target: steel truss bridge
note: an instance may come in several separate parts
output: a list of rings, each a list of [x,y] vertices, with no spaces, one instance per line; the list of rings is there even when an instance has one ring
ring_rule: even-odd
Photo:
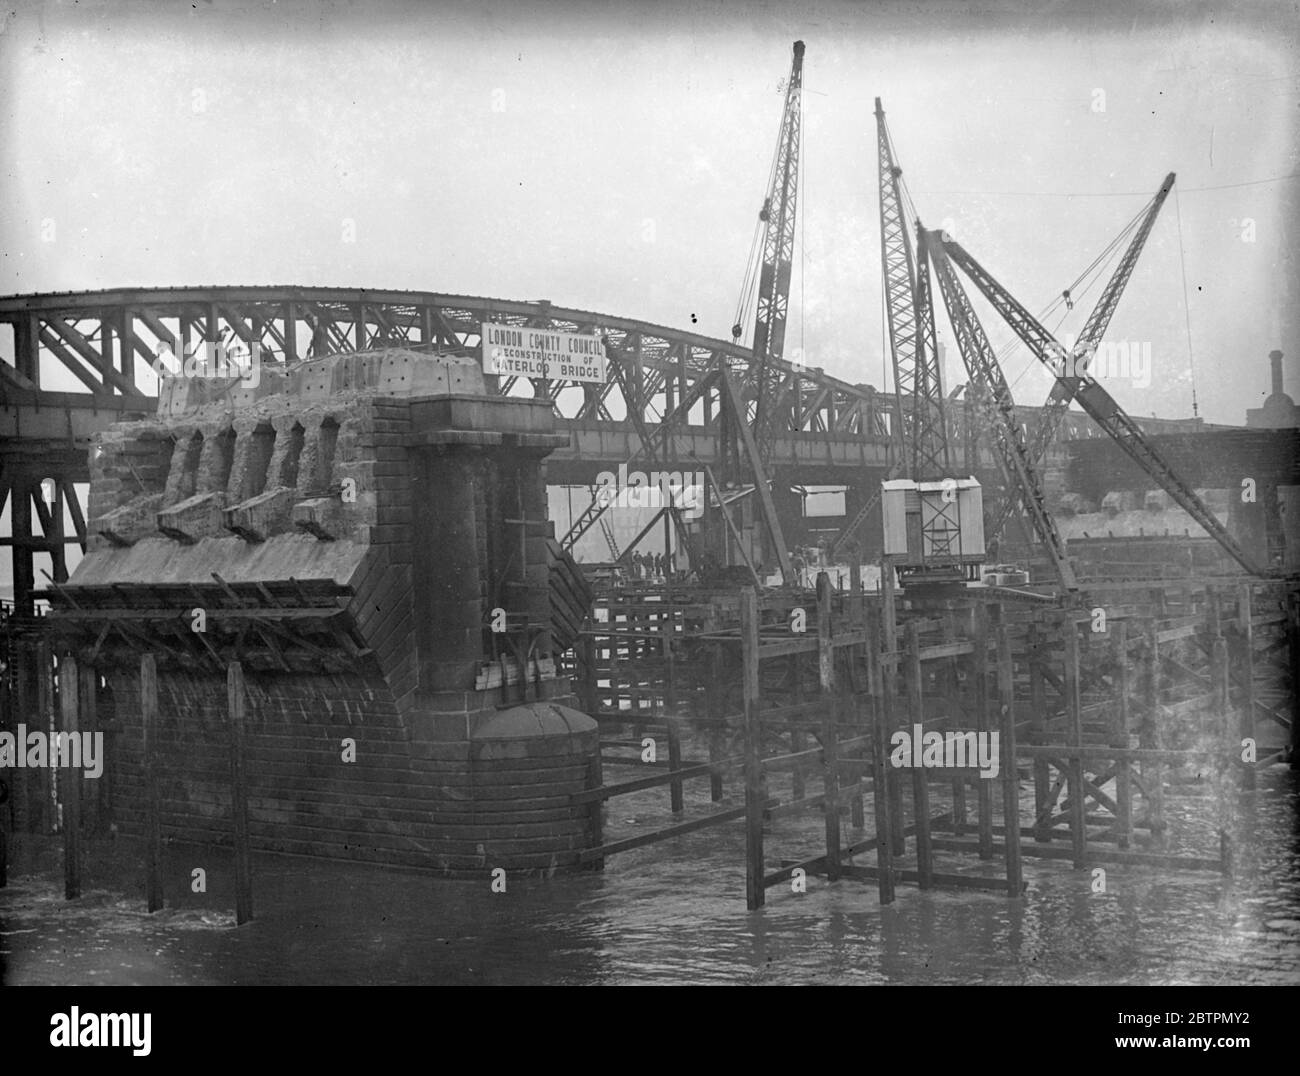
[[[66,545],[85,542],[85,515],[72,483],[88,481],[87,452],[96,433],[115,421],[151,416],[155,407],[153,365],[164,348],[179,357],[204,342],[257,347],[263,361],[290,363],[317,355],[390,346],[421,347],[477,355],[482,321],[603,334],[613,371],[605,384],[501,377],[496,392],[549,398],[571,443],[553,455],[547,471],[552,482],[589,484],[633,455],[640,443],[633,415],[654,429],[701,377],[723,362],[752,410],[757,393],[750,349],[737,344],[638,320],[555,306],[547,301],[517,301],[426,292],[312,287],[222,286],[130,289],[0,297],[0,506],[10,503],[12,537],[0,536],[0,544],[14,547],[15,591],[31,591],[33,552],[48,552],[59,580]],[[867,491],[884,475],[889,463],[892,396],[866,384],[851,384],[817,370],[777,359],[767,387],[776,433],[769,472],[788,484],[840,484]],[[717,461],[721,402],[715,389],[704,394],[669,443],[681,469]],[[966,465],[992,474],[995,461],[977,443],[979,424],[970,408],[948,407],[955,445],[966,445]],[[1069,414],[1060,435],[1065,439],[1097,435],[1087,416]],[[64,502],[77,534],[64,535]],[[1039,408],[1025,407],[1024,420],[1031,429]],[[1179,425],[1155,421],[1154,430]]]

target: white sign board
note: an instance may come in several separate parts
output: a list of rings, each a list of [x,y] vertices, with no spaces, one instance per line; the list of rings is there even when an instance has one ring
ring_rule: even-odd
[[[607,378],[605,348],[601,336],[570,333],[548,329],[483,322],[481,329],[481,340],[483,371],[487,374],[583,382],[604,383]]]

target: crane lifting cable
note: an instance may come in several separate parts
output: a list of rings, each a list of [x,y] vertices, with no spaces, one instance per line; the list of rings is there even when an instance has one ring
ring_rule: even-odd
[[[1085,369],[1076,369],[1071,375],[1057,375],[1058,384],[1066,383],[1070,394],[1054,398],[1052,403],[1063,403],[1075,398],[1105,433],[1246,570],[1254,575],[1266,575],[1190,484],[1172,468],[1141,428]],[[1059,342],[975,259],[956,242],[941,240],[945,255],[963,271],[1044,364],[1055,371],[1062,351]],[[1122,276],[1113,277],[1090,323],[1093,340],[1099,340],[1162,199],[1158,199],[1121,266]],[[1040,433],[1047,429],[1041,421],[1035,433],[1033,466],[1042,458]],[[1162,196],[1172,189],[1175,176],[1170,172],[1162,187]],[[1004,505],[1002,512],[1007,515],[1009,508]]]
[[[1175,213],[1178,227],[1180,262],[1189,363],[1193,416],[1198,418],[1199,412],[1196,389],[1190,320],[1185,263],[1185,251],[1181,223],[1181,210],[1177,192],[1175,192]]]
[[[1120,250],[1150,212],[1155,196],[1111,239],[1107,245],[1061,294],[1055,297],[1038,316],[1040,321],[1046,321],[1062,306],[1066,295],[1075,303],[1086,297],[1099,282],[1108,268],[1120,255]],[[1020,342],[1014,335],[997,352],[999,363],[1007,358]],[[1009,388],[1014,389],[1031,369],[1038,369],[1038,364],[1032,357],[1011,382]],[[1053,333],[1058,332],[1068,314],[1074,308],[1071,303],[1053,328]]]
[[[1155,195],[1148,199],[1141,209],[1125,224],[1098,254],[1039,314],[1040,320],[1051,317],[1060,305],[1067,305],[1067,311],[1073,306],[1066,302],[1066,297],[1074,304],[1087,295],[1101,277],[1102,272],[1115,260],[1120,250],[1150,212],[1153,203],[1159,195]],[[907,185],[900,172],[900,183],[910,219],[915,220],[919,215]],[[999,360],[1008,357],[1018,342],[1014,336],[997,351]],[[1018,383],[1025,370],[1011,384]]]

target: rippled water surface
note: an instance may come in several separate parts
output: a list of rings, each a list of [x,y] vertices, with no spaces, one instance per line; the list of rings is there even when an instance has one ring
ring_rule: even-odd
[[[1026,859],[1027,893],[1016,901],[995,893],[899,887],[897,902],[882,909],[873,883],[810,879],[804,896],[778,886],[756,914],[744,909],[743,823],[702,831],[612,858],[603,873],[508,879],[507,893],[494,895],[483,882],[448,881],[419,873],[269,856],[254,858],[255,921],[235,928],[228,856],[214,850],[174,846],[167,854],[167,909],[152,916],[144,912],[142,859],[137,845],[92,848],[82,898],[64,901],[57,845],[16,848],[8,889],[0,891],[0,951],[5,981],[12,984],[390,984],[873,983],[1294,984],[1300,982],[1300,846],[1296,775],[1279,765],[1260,774],[1259,790],[1239,796],[1233,824],[1235,876],[1132,866],[1107,868],[1106,894],[1093,893],[1091,871],[1073,872],[1068,862]],[[1216,855],[1209,797],[1192,788],[1168,798],[1172,851]],[[663,789],[620,798],[610,806],[607,837],[630,835],[667,821]],[[818,854],[819,818],[801,826],[780,824],[768,841],[771,862]],[[970,870],[978,859],[940,852],[938,870]],[[208,893],[189,893],[190,870],[200,865],[208,872]],[[698,788],[687,809],[704,805]]]

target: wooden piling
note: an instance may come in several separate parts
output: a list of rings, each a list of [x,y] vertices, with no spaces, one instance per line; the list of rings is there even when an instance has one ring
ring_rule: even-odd
[[[1289,740],[1290,752],[1290,765],[1292,769],[1300,769],[1300,599],[1300,594],[1293,592],[1287,596],[1287,630],[1289,662],[1291,677],[1291,724]]]
[[[854,551],[853,560],[850,566],[850,588],[849,597],[845,604],[850,626],[854,629],[861,629],[865,623],[866,615],[865,597],[862,586],[861,567],[858,555]],[[865,828],[864,796],[861,790],[861,781],[856,780],[852,783],[859,789],[852,796],[850,801],[851,823],[857,832]],[[855,709],[854,713],[861,713]]]
[[[1064,684],[1068,724],[1072,746],[1079,748],[1083,747],[1082,728],[1082,714],[1079,678],[1079,643],[1077,625],[1067,616],[1061,623],[1064,646]],[[1071,833],[1074,869],[1079,870],[1086,869],[1086,791],[1084,783],[1084,764],[1081,755],[1075,754],[1069,760],[1069,790],[1071,806]]]
[[[242,667],[239,662],[231,662],[227,670],[228,708],[230,727],[230,750],[236,886],[236,923],[240,925],[253,919],[250,845],[248,824],[246,775],[244,766],[246,697]]]
[[[86,737],[93,739],[99,730],[97,703],[98,673],[93,665],[86,664],[79,667],[79,727]],[[91,785],[81,785],[84,795],[80,797],[80,806],[83,832],[95,835],[101,831],[101,794],[104,786],[100,779],[95,779]],[[101,765],[106,764],[101,758]]]
[[[162,879],[162,865],[163,859],[159,786],[158,713],[158,698],[156,660],[153,654],[143,654],[140,665],[140,692],[146,796],[146,892],[149,913],[156,912],[164,907],[164,893]]]
[[[988,659],[989,611],[982,602],[974,607],[973,632],[973,649],[971,667],[971,688],[974,703],[978,740],[985,740],[990,730],[988,688]],[[975,780],[977,797],[979,857],[984,860],[993,859],[992,789],[990,780],[981,777]]]
[[[1012,898],[1020,896],[1023,884],[1019,816],[1019,781],[1016,766],[1017,745],[1016,739],[1014,667],[1010,636],[1003,606],[998,604],[996,625],[997,639],[997,671],[1001,733],[1004,848],[1008,894]]]
[[[1220,605],[1218,592],[1212,585],[1206,584],[1204,591],[1207,650],[1211,657],[1212,685],[1214,668],[1213,650],[1216,640],[1222,639],[1222,631]],[[1200,711],[1200,727],[1202,734],[1211,738],[1216,742],[1221,741],[1222,731],[1229,719],[1226,703],[1214,707],[1214,713],[1204,710]]]
[[[854,782],[858,787],[850,799],[850,812],[851,824],[857,832],[865,829],[864,795],[861,791],[861,782]]]
[[[1252,587],[1250,583],[1244,583],[1239,586],[1237,610],[1237,628],[1239,659],[1236,664],[1242,679],[1242,699],[1239,722],[1239,733],[1242,740],[1256,740],[1255,716],[1253,614],[1252,607]],[[1242,788],[1249,790],[1256,788],[1256,766],[1248,763],[1241,774]]]
[[[1221,722],[1220,728],[1230,735],[1231,723],[1229,719],[1230,697],[1230,682],[1231,670],[1229,665],[1226,641],[1221,634],[1212,638],[1211,645],[1211,682],[1214,695],[1214,709]],[[1215,739],[1223,740],[1221,736]]]
[[[722,645],[715,643],[711,648],[709,681],[706,687],[706,705],[709,721],[707,736],[709,762],[716,765],[724,756],[723,747],[723,731],[724,707],[723,686],[726,682],[726,654]],[[710,802],[720,802],[724,796],[722,772],[715,769],[710,776]]]
[[[818,652],[819,685],[823,707],[822,737],[824,782],[824,809],[826,844],[826,866],[828,880],[835,881],[840,877],[841,863],[839,808],[838,739],[839,699],[835,679],[831,589],[828,573],[822,572],[817,576]]]
[[[885,654],[882,665],[883,685],[882,723],[886,729],[886,743],[895,728],[894,708],[898,703],[901,658],[899,654],[896,602],[896,582],[893,567],[886,558],[882,558],[882,614],[881,621],[882,637]],[[903,817],[902,784],[896,775],[889,783],[891,839],[894,856],[903,856],[906,851]]]
[[[65,871],[65,898],[71,900],[80,898],[81,892],[80,807],[81,773],[79,766],[60,767],[63,798],[64,865]],[[80,755],[80,745],[74,742],[79,740],[79,715],[78,708],[79,688],[77,662],[69,653],[62,658],[59,670],[59,691],[62,719],[62,729],[57,741],[51,744],[51,750],[57,750],[67,742],[67,757],[69,761]]]
[[[1215,709],[1220,721],[1218,741],[1222,751],[1215,761],[1215,786],[1218,802],[1221,871],[1226,874],[1232,874],[1232,861],[1230,839],[1234,801],[1234,768],[1231,757],[1236,747],[1234,739],[1234,724],[1230,712],[1231,669],[1226,639],[1220,634],[1212,642],[1212,682],[1216,699]]]
[[[670,715],[675,714],[677,702],[676,663],[676,617],[671,586],[665,587],[665,612],[658,617],[658,626],[661,637],[661,648],[664,665],[665,687],[665,707]]]
[[[37,689],[39,718],[38,725],[47,736],[47,742],[52,742],[56,733],[54,709],[54,668],[52,651],[48,638],[41,636],[36,648],[37,674]],[[54,766],[48,766],[37,769],[37,778],[33,783],[39,790],[38,808],[34,812],[37,831],[46,834],[53,832],[57,818],[55,802]]]
[[[832,591],[828,573],[823,571],[818,574],[816,582],[818,641],[818,670],[819,688],[823,694],[833,691],[835,686],[832,607]]]
[[[12,802],[9,815],[14,832],[40,832],[39,771],[24,768],[11,769],[5,778],[9,783]],[[39,662],[34,648],[29,641],[19,638],[16,642],[16,690],[10,697],[15,700],[14,714],[25,713],[40,714]],[[16,745],[16,750],[22,751],[22,745]]]
[[[1160,680],[1158,622],[1152,618],[1146,629],[1146,643],[1143,654],[1144,709],[1149,731],[1146,742],[1142,746],[1160,750],[1163,746],[1162,721],[1160,701]],[[1163,839],[1164,825],[1164,791],[1163,786],[1164,764],[1158,760],[1149,767],[1144,761],[1142,768],[1143,785],[1148,803],[1148,827],[1158,841]]]
[[[1115,685],[1117,697],[1114,713],[1113,746],[1127,749],[1129,745],[1129,688],[1127,623],[1122,618],[1113,624],[1115,662]],[[1117,843],[1120,849],[1128,849],[1132,834],[1132,777],[1131,762],[1121,757],[1116,764]]]
[[[670,713],[666,717],[670,769],[674,774],[682,769],[681,733],[676,716]],[[679,778],[670,783],[670,805],[673,814],[681,814],[684,809],[683,783]]]
[[[948,726],[959,725],[960,703],[958,695],[957,658],[942,658],[937,678],[943,698],[943,705],[949,710]],[[961,837],[965,832],[968,820],[965,777],[959,775],[951,778],[952,816],[953,833]],[[955,615],[949,602],[943,616],[942,638],[946,644],[959,640]]]
[[[897,648],[897,584],[894,567],[887,558],[881,558],[881,594],[883,641],[887,651]]]
[[[933,886],[933,862],[930,827],[929,791],[927,777],[923,766],[912,766],[912,772],[919,886],[922,890]],[[906,625],[905,681],[910,731],[915,736],[918,727],[924,724],[924,708],[919,626],[915,620]]]
[[[744,758],[746,822],[746,900],[748,910],[755,910],[765,904],[763,829],[764,800],[761,746],[759,660],[759,621],[756,591],[751,587],[744,587],[740,595],[740,627],[742,647],[742,674],[745,753]]]
[[[1226,638],[1221,634],[1213,639],[1211,646],[1211,681],[1214,694],[1214,709],[1219,719],[1218,734],[1214,739],[1221,749],[1220,758],[1216,760],[1216,768],[1221,769],[1227,765],[1227,755],[1237,746],[1234,736],[1236,723],[1231,718],[1231,668]],[[1224,773],[1225,778],[1231,778],[1231,769]]]
[[[879,900],[882,905],[892,903],[895,898],[893,867],[893,847],[890,815],[892,804],[889,788],[895,781],[889,761],[890,749],[890,734],[883,695],[881,662],[880,658],[881,632],[879,620],[873,610],[867,614],[867,671],[873,735],[872,751],[873,803],[876,838]]]
[[[841,852],[838,729],[841,701],[837,695],[831,694],[827,699],[827,705],[824,712],[822,733],[823,749],[823,779],[827,877],[829,881],[837,881],[841,873]]]
[[[1034,721],[1042,722],[1046,715],[1046,701],[1045,684],[1042,668],[1042,632],[1037,622],[1032,622],[1028,627],[1026,642],[1029,674],[1030,712]],[[1035,807],[1035,841],[1039,843],[1051,843],[1051,825],[1048,819],[1051,801],[1051,780],[1048,760],[1035,757],[1033,763]]]
[[[4,779],[20,772],[15,769],[0,779],[0,889],[7,887],[8,841],[8,829],[21,815],[21,805],[19,797],[21,782],[16,780],[11,784]],[[0,682],[0,701],[10,713],[20,712],[6,684]],[[25,750],[25,745],[15,743],[15,757],[12,762],[17,765],[17,753]],[[15,688],[20,691],[21,687],[15,675]],[[18,669],[10,669],[10,673],[17,673]],[[13,804],[9,802],[12,796]]]

